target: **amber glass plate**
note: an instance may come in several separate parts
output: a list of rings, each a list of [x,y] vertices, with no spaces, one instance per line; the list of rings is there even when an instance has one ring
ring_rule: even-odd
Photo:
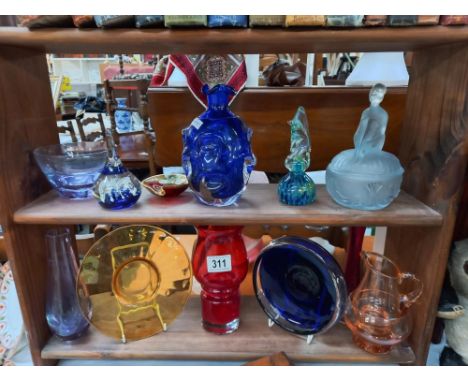
[[[158,227],[146,225],[133,225],[115,229],[103,237],[92,246],[86,255],[80,267],[78,287],[77,291],[83,313],[98,330],[123,342],[145,338],[163,331],[181,312],[191,292],[192,282],[192,274],[191,263],[184,248],[175,237]]]

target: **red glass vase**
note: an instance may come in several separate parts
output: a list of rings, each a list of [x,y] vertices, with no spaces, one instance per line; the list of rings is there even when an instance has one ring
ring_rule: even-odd
[[[241,234],[243,226],[198,226],[198,239],[194,251],[192,260],[194,275],[201,285],[202,318],[203,326],[206,330],[219,334],[226,334],[234,332],[239,327],[240,303],[239,285],[246,276],[248,269],[248,264],[246,248]]]

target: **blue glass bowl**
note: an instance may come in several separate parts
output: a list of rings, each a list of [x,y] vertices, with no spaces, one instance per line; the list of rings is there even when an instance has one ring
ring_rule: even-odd
[[[53,145],[36,148],[33,153],[38,164],[50,183],[62,196],[73,199],[85,199],[93,196],[92,188],[103,170],[107,160],[107,150],[105,146],[102,142],[79,142],[75,143]]]
[[[288,236],[274,240],[262,250],[254,266],[253,281],[257,299],[265,313],[279,326],[287,331],[302,335],[310,335],[326,331],[339,321],[346,307],[347,293],[345,281],[342,271],[335,260],[325,249],[315,242],[299,237]]]

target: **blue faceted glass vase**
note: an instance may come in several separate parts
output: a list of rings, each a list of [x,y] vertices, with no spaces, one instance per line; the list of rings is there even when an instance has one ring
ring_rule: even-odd
[[[282,328],[290,332],[301,335],[312,335],[325,332],[337,323],[342,316],[346,308],[347,294],[345,279],[339,266],[330,253],[317,243],[305,238],[286,236],[273,241],[263,249],[256,261],[253,273],[254,286],[257,299],[263,309],[270,319]]]
[[[210,89],[206,84],[202,91],[207,95],[208,107],[206,111],[194,120],[190,126],[183,130],[183,143],[182,164],[192,190],[199,201],[205,204],[218,207],[231,205],[238,200],[245,189],[256,160],[251,148],[251,140],[252,130],[245,125],[241,119],[229,110],[229,100],[235,93],[234,89],[226,85],[217,85]]]
[[[108,151],[108,160],[103,170],[94,187],[94,195],[101,206],[107,209],[117,210],[127,208],[132,206],[137,202],[141,195],[141,185],[139,181],[123,164],[117,153],[111,131],[107,129],[106,134],[106,140]]]

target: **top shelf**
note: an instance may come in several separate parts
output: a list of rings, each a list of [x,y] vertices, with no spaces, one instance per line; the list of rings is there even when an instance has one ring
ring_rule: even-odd
[[[361,211],[344,208],[333,202],[322,184],[317,186],[317,199],[313,204],[306,206],[290,206],[281,204],[277,198],[277,184],[249,184],[245,192],[237,204],[223,208],[209,207],[197,202],[191,192],[187,191],[176,198],[162,198],[151,195],[145,188],[137,205],[128,209],[114,211],[101,208],[95,200],[69,200],[62,198],[54,191],[49,192],[16,212],[13,217],[15,222],[25,224],[94,224],[98,223],[133,224],[137,223],[225,225],[254,225],[261,224],[278,225],[282,224],[303,225],[364,226],[436,226],[442,224],[442,216],[437,212],[403,191],[391,205],[380,211]]]
[[[439,45],[455,43],[468,43],[468,26],[425,26],[413,27],[387,28],[317,29],[285,29],[279,28],[263,29],[259,28],[247,29],[114,29],[107,30],[91,29],[57,28],[30,30],[18,27],[0,27],[0,45],[9,45],[36,48],[49,53],[104,53],[117,54],[125,52],[133,53],[186,54],[215,53],[279,53],[292,52],[297,53],[320,52],[412,51]]]

